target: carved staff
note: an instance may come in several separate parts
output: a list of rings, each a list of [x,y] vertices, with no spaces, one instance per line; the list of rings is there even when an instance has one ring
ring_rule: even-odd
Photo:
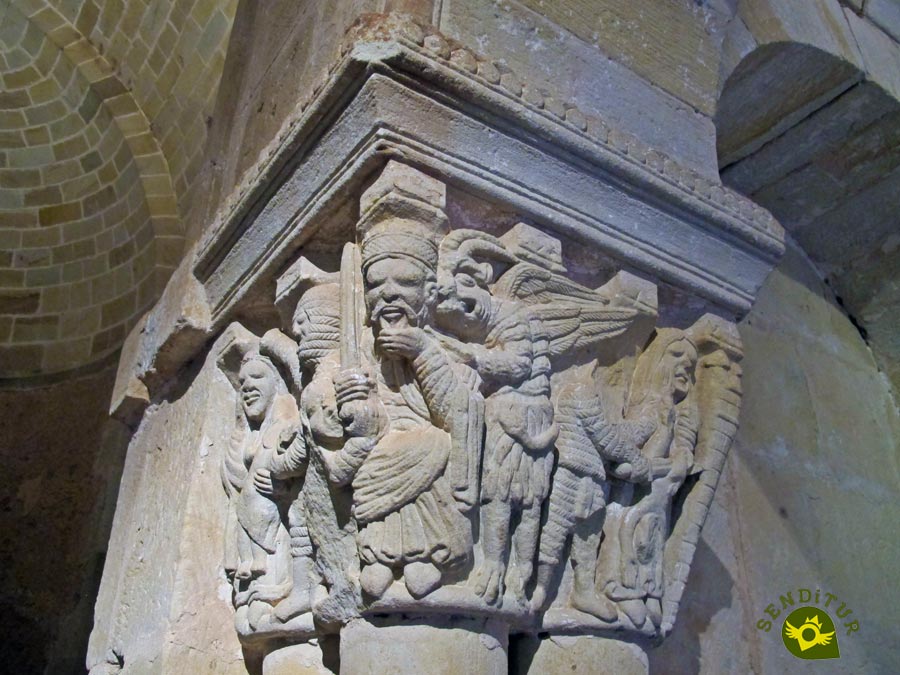
[[[342,369],[358,368],[361,364],[360,351],[360,338],[362,327],[363,314],[360,305],[363,292],[362,267],[359,246],[349,241],[344,247],[342,253],[340,272],[340,307],[341,329],[340,357]]]

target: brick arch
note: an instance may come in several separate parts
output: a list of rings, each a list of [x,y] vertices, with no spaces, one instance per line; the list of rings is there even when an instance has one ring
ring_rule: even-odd
[[[0,174],[0,333],[0,376],[23,377],[61,372],[93,362],[116,350],[134,321],[156,296],[157,277],[154,226],[144,189],[139,164],[113,114],[73,60],[13,6],[6,5],[0,37],[4,90],[0,98],[3,158]]]
[[[111,115],[114,123],[122,133],[133,157],[143,189],[157,244],[159,250],[172,251],[166,256],[157,256],[156,265],[157,287],[160,291],[176,265],[174,258],[179,257],[185,244],[178,212],[178,202],[166,158],[141,107],[130,90],[124,85],[113,67],[76,25],[52,6],[48,0],[10,0],[12,5],[43,32],[76,67]]]
[[[715,119],[720,172],[723,182],[769,210],[818,268],[835,293],[835,297],[868,342],[878,362],[896,387],[900,387],[900,311],[900,243],[896,228],[896,213],[900,212],[900,102],[891,79],[897,80],[895,68],[877,69],[876,64],[900,63],[900,45],[865,32],[879,29],[836,3],[792,3],[790,10],[806,15],[788,22],[780,0],[747,0],[739,6],[737,27],[726,41],[724,52],[741,55],[724,69]],[[872,57],[871,49],[883,49],[880,60]],[[859,49],[870,50],[865,60]]]
[[[0,58],[0,263],[0,382],[47,375],[60,378],[117,350],[131,326],[156,299],[185,251],[184,225],[196,176],[202,165],[207,126],[214,104],[237,0],[165,0],[156,3],[100,2],[57,3],[46,0],[0,0],[0,43],[13,41],[10,59]],[[70,127],[80,117],[80,129]]]

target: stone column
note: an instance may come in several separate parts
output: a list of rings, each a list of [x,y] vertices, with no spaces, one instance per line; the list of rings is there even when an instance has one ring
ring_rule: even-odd
[[[350,622],[341,632],[341,675],[368,675],[372,673],[390,673],[398,675],[417,675],[423,673],[434,675],[456,675],[461,672],[470,675],[508,675],[508,626],[495,620],[440,618],[435,617],[418,620],[360,619]]]
[[[328,648],[323,648],[317,641],[284,647],[271,652],[264,657],[262,664],[262,675],[331,675],[334,671],[326,664],[330,663]]]
[[[593,636],[555,636],[542,639],[531,636],[522,636],[511,645],[511,671],[519,675],[552,675],[566,673],[589,673],[593,675],[645,675],[649,672],[648,659],[644,649],[636,643]]]

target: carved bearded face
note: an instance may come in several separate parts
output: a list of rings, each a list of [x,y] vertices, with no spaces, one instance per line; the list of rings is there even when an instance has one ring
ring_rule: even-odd
[[[388,327],[420,327],[425,324],[436,296],[436,284],[433,273],[421,263],[406,257],[398,257],[378,260],[370,265],[365,271],[365,300],[371,323],[375,331]]]
[[[688,394],[693,383],[693,374],[697,356],[695,348],[688,342],[684,340],[679,340],[668,346],[660,364],[660,368],[672,373],[672,379],[673,397],[675,401],[683,400]]]
[[[243,364],[239,372],[240,395],[244,412],[249,421],[253,424],[260,424],[265,418],[267,412],[273,403],[277,387],[276,376],[270,367],[258,360],[250,360]]]

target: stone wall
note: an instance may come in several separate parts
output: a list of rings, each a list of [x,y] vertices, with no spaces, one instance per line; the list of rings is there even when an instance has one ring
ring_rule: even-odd
[[[895,673],[900,667],[900,652],[893,637],[895,607],[887,587],[899,571],[895,522],[900,518],[898,464],[900,417],[888,380],[877,368],[871,352],[806,257],[793,246],[762,288],[756,307],[740,325],[745,347],[744,374],[745,395],[740,428],[731,458],[699,548],[682,615],[670,640],[651,654],[651,672],[717,673],[726,672],[807,672],[780,642],[780,616],[769,633],[755,627],[771,602],[781,612],[779,596],[805,588],[837,596],[828,609],[837,623],[859,620],[859,632],[838,631],[840,662],[809,661],[809,672]],[[853,613],[841,622],[834,615],[843,602]]]
[[[341,3],[298,2],[189,2],[0,0],[3,86],[0,109],[0,378],[68,370],[112,354],[183,255],[183,228],[193,243],[276,135],[293,107],[310,99],[340,55],[340,38],[363,12],[409,11],[505,68],[522,74],[550,100],[559,95],[715,180],[722,158],[722,118],[714,118],[727,78],[749,53],[765,43],[784,42],[834,54],[845,80],[896,104],[898,17],[890,0],[751,0],[600,2],[365,0]],[[791,250],[743,324],[745,403],[742,427],[700,545],[676,632],[650,658],[657,672],[776,672],[795,667],[775,635],[755,628],[767,605],[786,591],[807,586],[831,591],[852,608],[861,630],[841,640],[841,668],[882,673],[900,669],[891,641],[892,610],[882,590],[897,571],[896,519],[898,426],[896,400],[859,334],[804,255]],[[4,466],[13,467],[4,502],[4,559],[17,591],[4,599],[5,615],[33,638],[4,658],[21,671],[79,672],[97,570],[109,526],[100,515],[121,463],[121,429],[101,434],[112,376],[103,372],[54,386],[0,392]],[[174,644],[156,663],[193,654],[193,668],[236,663],[236,646],[203,625],[199,634],[219,643],[205,653],[200,642]],[[895,155],[879,151],[893,142],[897,119],[878,115],[879,122],[851,153],[895,177]],[[884,280],[861,275],[849,289],[885,336],[894,336],[889,294],[870,304],[872,286]],[[171,583],[151,616],[189,630],[190,614]],[[866,211],[881,229],[872,249],[889,271],[898,246],[890,237],[891,211]],[[802,112],[830,86],[764,120],[766,134]],[[185,415],[186,396],[154,411],[159,427],[168,416]],[[850,175],[849,153],[838,150],[823,163]],[[59,552],[65,572],[48,569],[47,545]],[[784,209],[810,211],[806,191]],[[228,625],[227,602],[208,596]],[[147,450],[139,460],[155,466],[165,462]],[[232,20],[240,27],[225,60]],[[98,539],[82,543],[82,522]],[[76,629],[61,635],[62,616]],[[881,200],[900,194],[882,186]],[[836,224],[856,223],[852,211]],[[755,90],[773,98],[764,81]],[[217,482],[207,474],[204,491]]]
[[[0,659],[9,673],[83,673],[86,641],[93,619],[93,607],[103,566],[129,430],[107,417],[109,391],[116,371],[109,365],[97,373],[61,383],[30,388],[0,390],[0,457],[5,479],[0,487],[0,577],[4,589],[0,627],[5,637],[0,648]]]
[[[155,299],[184,252],[182,213],[192,201],[189,191],[200,168],[236,2],[56,2],[41,0],[3,0],[0,4],[0,69],[5,90],[0,98],[0,378],[23,377],[67,371],[99,360],[119,348],[129,329]]]

